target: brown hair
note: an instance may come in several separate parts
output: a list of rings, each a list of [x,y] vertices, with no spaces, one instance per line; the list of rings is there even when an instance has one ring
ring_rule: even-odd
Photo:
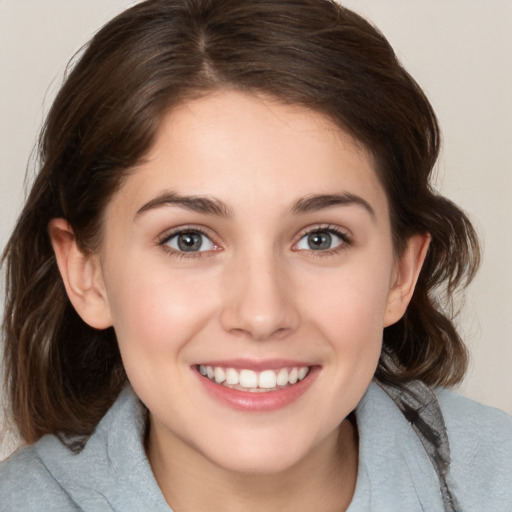
[[[439,150],[439,131],[434,112],[419,87],[398,62],[388,42],[373,26],[352,12],[329,0],[148,0],[122,13],[97,33],[69,74],[49,113],[39,142],[40,170],[3,256],[6,272],[6,296],[4,321],[6,381],[13,415],[22,436],[31,443],[46,433],[88,435],[113,402],[126,380],[113,329],[95,330],[81,320],[66,297],[47,232],[48,221],[59,216],[68,220],[83,251],[94,251],[101,239],[102,211],[131,169],[143,159],[151,145],[163,114],[174,104],[221,87],[268,94],[284,102],[302,105],[327,115],[361,142],[372,154],[390,203],[395,250],[400,254],[412,234],[429,232],[432,241],[413,299],[403,319],[384,331],[384,350],[376,377],[395,383],[418,378],[431,385],[457,383],[465,372],[467,353],[451,319],[437,302],[444,289],[448,298],[471,278],[479,261],[479,244],[469,220],[454,204],[434,192],[429,181]]]

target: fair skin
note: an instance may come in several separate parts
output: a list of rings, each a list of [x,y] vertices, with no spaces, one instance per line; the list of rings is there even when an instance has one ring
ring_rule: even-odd
[[[427,236],[414,236],[399,259],[393,251],[388,201],[367,152],[322,115],[297,106],[287,106],[269,98],[223,90],[179,106],[167,114],[147,158],[127,179],[106,208],[102,244],[97,254],[85,255],[80,251],[64,218],[51,221],[50,234],[68,295],[83,320],[99,329],[114,325],[126,371],[133,388],[151,412],[146,452],[164,496],[176,512],[194,510],[345,511],[354,493],[357,471],[357,432],[347,416],[354,410],[369,384],[377,366],[384,327],[398,321],[408,305],[428,246]]]

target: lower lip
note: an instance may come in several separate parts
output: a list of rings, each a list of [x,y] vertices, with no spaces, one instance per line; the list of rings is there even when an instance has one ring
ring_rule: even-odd
[[[306,377],[302,380],[293,385],[273,391],[263,392],[248,392],[232,389],[226,386],[220,385],[215,383],[203,376],[195,369],[194,369],[200,381],[209,394],[218,401],[232,409],[247,412],[269,412],[278,410],[286,407],[303,395],[312,384],[319,372],[320,367],[312,367]]]

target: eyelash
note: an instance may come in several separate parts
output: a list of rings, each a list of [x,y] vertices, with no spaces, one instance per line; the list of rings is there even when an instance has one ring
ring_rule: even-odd
[[[220,250],[219,246],[208,232],[200,227],[192,226],[183,226],[166,233],[159,239],[157,243],[164,250],[173,256],[180,259],[185,258],[202,258],[211,256],[213,252]],[[308,227],[302,230],[298,236],[298,241],[293,244],[292,251],[307,253],[309,257],[327,257],[335,255],[349,248],[352,244],[352,239],[345,231],[341,230],[337,225],[317,225],[313,227]],[[194,233],[202,235],[210,240],[215,247],[213,250],[199,251],[189,251],[191,252],[177,250],[166,244],[179,234]],[[317,233],[326,233],[332,234],[340,238],[342,242],[339,246],[331,249],[320,250],[306,249],[294,249],[304,237]]]
[[[174,257],[181,259],[186,258],[192,258],[207,257],[212,255],[212,252],[217,252],[219,245],[215,242],[210,234],[200,227],[192,226],[185,226],[174,229],[170,232],[165,233],[158,241],[159,246]],[[181,234],[185,234],[188,233],[200,234],[209,239],[216,248],[215,250],[199,251],[189,251],[191,252],[177,250],[167,245],[170,240]]]
[[[346,231],[335,225],[325,224],[306,228],[301,231],[298,236],[298,240],[294,245],[295,248],[304,237],[317,233],[327,233],[332,234],[340,238],[342,242],[338,246],[331,249],[321,250],[315,250],[311,249],[301,250],[296,249],[294,250],[307,253],[308,257],[327,257],[336,255],[346,250],[353,245],[353,241],[350,235]]]

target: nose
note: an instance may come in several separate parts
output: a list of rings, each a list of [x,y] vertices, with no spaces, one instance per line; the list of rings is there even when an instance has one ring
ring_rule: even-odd
[[[295,304],[292,283],[284,264],[272,255],[258,257],[254,255],[250,258],[242,258],[226,270],[225,292],[223,308],[221,314],[221,325],[227,331],[236,335],[246,336],[255,340],[280,339],[287,336],[298,328],[300,321],[299,312]]]

